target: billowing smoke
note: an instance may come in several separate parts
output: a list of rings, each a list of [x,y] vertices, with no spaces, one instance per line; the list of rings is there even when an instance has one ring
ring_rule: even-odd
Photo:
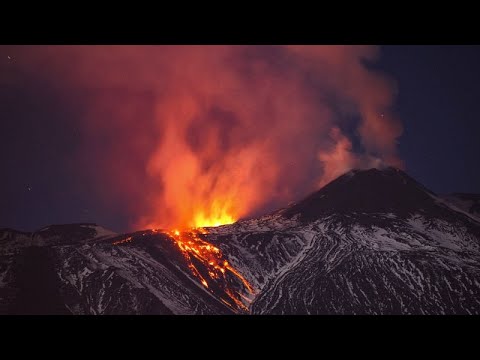
[[[396,152],[396,139],[401,135],[401,125],[391,112],[394,91],[393,82],[373,69],[379,50],[371,46],[96,46],[40,47],[17,48],[26,70],[32,74],[42,74],[62,90],[68,101],[77,101],[82,112],[80,126],[85,139],[79,155],[82,171],[87,172],[104,200],[130,211],[133,227],[186,227],[226,223],[284,205],[318,188],[350,168],[390,165],[402,166]]]

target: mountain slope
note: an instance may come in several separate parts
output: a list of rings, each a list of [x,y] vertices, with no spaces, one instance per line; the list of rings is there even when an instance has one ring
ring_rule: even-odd
[[[383,170],[352,171],[340,177],[300,202],[263,219],[250,221],[250,225],[234,225],[239,233],[223,240],[226,248],[240,248],[228,252],[242,254],[245,266],[238,265],[247,274],[258,267],[270,278],[266,282],[256,274],[252,274],[263,287],[251,306],[252,313],[295,314],[415,314],[480,313],[480,223],[466,213],[456,210],[400,170],[388,168]],[[261,238],[271,247],[256,247],[246,253],[247,240],[233,240],[254,238]],[[303,243],[296,248],[291,246],[290,260],[272,263],[271,258],[282,259],[283,248],[289,244]],[[276,231],[288,238],[275,245]],[[252,267],[252,259],[261,262]],[[267,272],[276,267],[277,271]]]
[[[317,235],[295,263],[290,264],[282,274],[266,285],[262,292],[256,299],[252,307],[253,313],[333,314],[413,314],[478,313],[480,308],[480,271],[478,249],[471,248],[469,243],[464,247],[456,232],[444,233],[444,239],[440,240],[431,235],[431,230],[425,231],[419,219],[410,223],[399,223],[397,228],[388,229],[362,225],[345,226],[345,219],[332,216],[316,224]]]
[[[51,226],[34,233],[23,233],[8,229],[0,230],[0,313],[147,314],[480,314],[480,223],[473,213],[430,191],[400,170],[388,168],[350,171],[311,195],[287,208],[262,217],[200,231],[194,230],[176,234],[168,231],[154,230],[118,235],[92,224]],[[33,303],[31,295],[44,289],[39,301]]]
[[[447,195],[442,195],[441,198],[451,206],[466,213],[480,221],[480,194],[455,193]]]

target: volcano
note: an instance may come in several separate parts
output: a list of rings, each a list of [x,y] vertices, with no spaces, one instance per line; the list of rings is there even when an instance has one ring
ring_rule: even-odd
[[[95,224],[55,225],[30,233],[7,229],[0,230],[0,314],[480,314],[480,223],[478,208],[479,195],[469,194],[437,195],[399,169],[389,167],[382,169],[352,170],[329,183],[318,191],[288,207],[258,218],[239,221],[229,225],[179,232],[157,229],[118,235]]]

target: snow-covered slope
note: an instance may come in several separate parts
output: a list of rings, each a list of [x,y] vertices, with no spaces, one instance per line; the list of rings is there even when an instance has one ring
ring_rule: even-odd
[[[198,237],[199,244],[213,249],[225,268],[216,268],[174,241],[174,235],[158,231],[147,231],[117,235],[93,224],[55,225],[30,234],[7,229],[0,231],[0,313],[145,314],[227,314],[242,313],[265,314],[480,314],[480,223],[474,215],[463,207],[433,193],[401,171],[388,168],[350,171],[303,200],[267,216],[209,229]],[[182,241],[195,239],[186,236]]]
[[[391,168],[382,170],[372,169],[347,173],[305,199],[271,216],[221,229],[220,233],[235,232],[230,235],[218,235],[221,246],[244,273],[261,289],[252,304],[250,312],[264,314],[411,314],[480,313],[480,223],[460,209],[451,206],[401,171]]]
[[[252,306],[253,313],[336,314],[425,314],[480,313],[480,258],[478,238],[462,229],[458,229],[445,221],[428,220],[420,216],[414,216],[406,220],[392,218],[390,214],[386,214],[386,219],[395,221],[393,225],[380,227],[373,221],[369,224],[352,224],[350,219],[333,215],[317,221],[313,228],[317,234],[301,252],[296,260],[290,263],[264,287]],[[376,220],[386,220],[378,213]]]

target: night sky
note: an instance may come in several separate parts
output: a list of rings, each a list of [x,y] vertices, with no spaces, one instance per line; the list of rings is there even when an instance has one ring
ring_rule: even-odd
[[[117,231],[126,230],[129,214],[122,210],[121,203],[107,202],[98,196],[98,190],[86,176],[79,175],[76,153],[78,146],[85,146],[85,139],[80,128],[74,125],[75,121],[63,121],[82,117],[82,105],[71,101],[63,101],[62,89],[52,87],[40,76],[33,76],[15,71],[16,54],[10,53],[8,48],[0,48],[1,76],[8,72],[15,73],[0,89],[0,197],[2,205],[0,209],[0,227],[8,227],[23,230],[34,230],[52,223],[95,222]],[[398,92],[394,109],[403,123],[403,133],[399,140],[399,154],[409,174],[437,193],[461,192],[480,193],[480,165],[478,160],[480,152],[480,90],[480,46],[381,46],[381,59],[376,66],[396,80]],[[88,155],[95,158],[95,151]]]
[[[457,46],[383,46],[381,67],[397,80],[399,91],[396,106],[404,126],[404,132],[400,140],[400,153],[405,162],[409,174],[437,193],[461,192],[472,193],[480,193],[480,92],[478,86],[480,82],[480,46]]]

